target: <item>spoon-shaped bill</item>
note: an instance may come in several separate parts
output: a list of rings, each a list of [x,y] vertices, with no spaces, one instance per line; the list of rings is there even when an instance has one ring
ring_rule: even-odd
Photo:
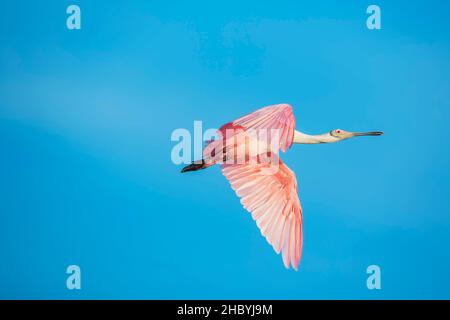
[[[355,132],[354,131],[353,136],[378,136],[383,135],[383,132],[379,131],[373,131],[369,132]]]

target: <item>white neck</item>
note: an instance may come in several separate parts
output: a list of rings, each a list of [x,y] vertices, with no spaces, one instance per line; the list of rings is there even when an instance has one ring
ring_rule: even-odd
[[[331,143],[339,141],[339,139],[333,136],[329,133],[327,133],[316,135],[310,135],[302,133],[296,130],[295,129],[293,143],[306,144],[330,143]]]

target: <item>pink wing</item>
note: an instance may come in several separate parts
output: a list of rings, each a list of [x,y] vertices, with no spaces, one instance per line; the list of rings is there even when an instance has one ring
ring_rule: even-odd
[[[302,211],[297,192],[297,185],[295,174],[282,162],[278,159],[277,163],[279,167],[275,174],[268,174],[274,165],[270,163],[226,164],[222,166],[222,172],[229,181],[233,189],[241,199],[241,203],[245,209],[249,211],[260,229],[262,234],[273,247],[277,254],[282,250],[283,262],[287,269],[291,266],[297,271],[301,257],[302,249]]]
[[[221,131],[229,127],[238,127],[240,126],[246,129],[252,129],[256,130],[261,129],[280,129],[280,138],[279,145],[281,149],[284,152],[292,145],[294,136],[295,124],[295,120],[291,106],[287,104],[278,104],[265,107],[251,113],[224,125],[218,130]]]

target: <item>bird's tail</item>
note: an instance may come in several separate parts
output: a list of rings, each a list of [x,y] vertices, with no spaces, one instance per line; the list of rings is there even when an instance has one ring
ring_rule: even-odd
[[[206,164],[204,160],[201,160],[201,162],[197,161],[195,161],[188,165],[184,167],[181,171],[181,173],[192,171],[196,171],[199,170],[204,169],[210,166],[211,165]]]

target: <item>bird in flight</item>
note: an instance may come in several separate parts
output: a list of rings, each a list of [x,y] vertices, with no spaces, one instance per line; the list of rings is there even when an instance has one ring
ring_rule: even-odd
[[[332,143],[360,136],[378,136],[384,133],[379,131],[365,132],[350,132],[339,129],[332,130],[326,133],[317,135],[309,135],[295,130],[295,120],[291,106],[287,104],[278,104],[265,107],[226,124],[219,128],[216,140],[208,141],[203,151],[203,158],[197,160],[183,168],[181,172],[197,171],[217,164],[221,166],[223,174],[228,180],[244,208],[251,214],[262,234],[273,247],[277,254],[282,253],[283,262],[286,268],[292,267],[297,271],[301,258],[303,241],[302,224],[302,210],[297,191],[297,183],[295,175],[278,157],[279,150],[285,152],[294,144],[307,144]]]

